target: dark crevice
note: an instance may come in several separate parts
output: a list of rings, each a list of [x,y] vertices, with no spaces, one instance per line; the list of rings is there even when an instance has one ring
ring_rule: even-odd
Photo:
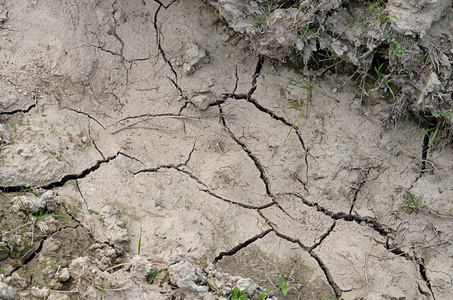
[[[81,179],[85,178],[86,176],[100,168],[103,163],[107,163],[116,158],[120,154],[118,153],[103,160],[97,161],[97,163],[91,167],[88,168],[77,174],[71,174],[63,176],[61,180],[51,183],[45,186],[36,187],[28,186],[16,186],[6,187],[0,186],[0,191],[5,192],[19,192],[25,189],[34,188],[41,188],[47,190],[53,189],[57,187],[61,187],[65,185],[68,181],[72,180]]]
[[[153,0],[161,6],[165,8],[163,9],[168,9],[171,5],[177,1],[178,0],[175,0],[168,4],[167,6],[162,3],[162,2],[158,0]]]
[[[276,120],[281,122],[290,128],[293,127],[300,142],[304,150],[308,155],[308,153],[303,140],[300,134],[298,127],[287,121],[282,117],[276,115],[273,111],[266,108],[260,104],[256,100],[252,98],[247,98],[249,97],[245,94],[230,94],[226,93],[228,94],[223,94],[223,97],[227,98],[231,98],[237,100],[246,100],[251,103],[259,110],[267,114],[272,118]],[[307,165],[308,167],[308,162]]]
[[[190,102],[186,101],[185,101],[184,105],[179,109],[178,115],[181,116],[181,115],[184,110],[185,109],[187,108]]]
[[[348,214],[343,212],[339,212],[335,213],[328,210],[317,203],[313,203],[305,199],[300,195],[296,193],[285,193],[288,195],[292,195],[300,199],[305,205],[316,208],[320,212],[327,216],[328,216],[334,220],[341,220],[351,222],[355,222],[359,224],[363,222],[365,223],[376,231],[382,236],[386,237],[394,231],[389,227],[379,223],[378,221],[372,218],[368,217],[363,217],[356,215]]]
[[[46,239],[41,239],[37,244],[26,253],[25,253],[21,259],[21,260],[24,266],[25,265],[32,261],[35,257],[38,253],[39,254],[42,249],[43,244]]]
[[[114,123],[107,126],[105,127],[108,128],[117,125],[122,122],[129,120],[138,119],[143,118],[135,123],[129,124],[111,132],[112,135],[126,129],[132,129],[136,128],[134,127],[133,126],[146,121],[152,118],[166,117],[171,118],[187,120],[191,117],[187,116],[181,115],[177,115],[172,113],[166,113],[164,114],[158,114],[154,115],[146,114],[137,116],[129,117],[122,119]],[[203,115],[199,116],[203,118]]]
[[[9,112],[0,112],[0,115],[13,115],[19,113],[27,113],[32,109],[36,107],[36,104],[32,104],[32,105],[25,109],[20,109]]]
[[[110,54],[114,56],[118,56],[122,57],[121,54],[113,52],[113,51],[106,49],[100,46],[88,45],[95,48],[99,50]]]
[[[112,92],[109,92],[111,93],[107,93],[113,96],[118,102],[120,105],[120,106],[124,107],[124,104],[123,104],[118,96]]]
[[[431,296],[432,296],[434,300],[436,299],[433,292],[430,282],[429,278],[428,278],[426,273],[426,269],[424,265],[424,259],[420,257],[416,260],[418,261],[419,269],[421,276],[424,281],[428,287],[431,292]],[[423,294],[425,294],[425,292],[421,290],[419,291]]]
[[[225,118],[223,112],[222,106],[219,104],[218,106],[221,118],[221,120],[222,124],[231,137],[247,154],[252,160],[259,171],[261,180],[264,182],[266,190],[267,195],[272,197],[269,180],[266,175],[265,168],[246,146],[245,144],[235,137],[235,136],[226,124]]]
[[[228,203],[237,205],[243,208],[250,209],[258,210],[260,209],[264,209],[269,207],[275,205],[275,202],[270,202],[261,206],[258,206],[250,205],[235,201],[227,199],[224,198],[217,195],[208,189],[200,189],[200,191],[202,191],[218,199]],[[179,170],[183,172],[185,171]]]
[[[238,73],[237,64],[235,67],[235,85],[232,93],[233,95],[235,94],[237,90],[239,77],[238,78]]]
[[[74,112],[80,114],[87,116],[88,118],[94,121],[98,124],[104,129],[106,128],[98,121],[94,118],[88,114],[84,112],[73,109],[69,107],[65,107],[63,108]]]
[[[136,161],[143,165],[146,165],[143,162],[136,158],[125,153],[121,152],[119,152],[119,155],[121,155],[125,157]]]
[[[104,155],[100,150],[96,144],[96,143],[92,137],[91,136],[91,130],[89,125],[88,128],[88,134],[92,144],[93,144],[94,147],[101,156],[103,160],[105,160],[105,156]]]
[[[79,185],[78,180],[75,180],[75,183],[78,191],[80,195],[86,206],[87,210],[89,209],[88,203],[87,202],[83,195]]]
[[[188,161],[190,160],[190,156],[196,147],[194,147],[189,155],[189,157],[185,163],[177,165],[172,164],[159,166],[159,167],[144,169],[135,172],[129,171],[134,175],[142,173],[153,173],[157,172],[162,169],[173,169],[184,174],[188,176],[195,181],[200,185],[205,188],[199,188],[199,190],[210,195],[211,196],[225,202],[239,206],[243,208],[257,210],[267,208],[275,204],[274,201],[268,203],[261,206],[256,206],[243,203],[227,199],[220,196],[211,191],[201,180],[190,172],[181,168],[182,167],[187,166]]]
[[[337,298],[340,299],[341,294],[341,290],[339,286],[335,283],[330,272],[323,262],[312,250],[315,247],[308,248],[301,243],[300,241],[289,237],[279,232],[272,226],[274,231],[276,235],[283,239],[291,242],[297,244],[312,257],[316,261],[323,272],[329,284],[332,288],[334,291]],[[330,233],[331,230],[327,232]],[[333,227],[330,228],[333,230]]]
[[[139,170],[135,172],[131,171],[128,171],[134,175],[137,175],[141,173],[153,173],[157,172],[162,169],[174,169],[178,170],[178,167],[182,165],[181,164],[179,165],[170,164],[168,165],[163,165],[153,168],[148,168]]]
[[[327,232],[319,237],[319,241],[314,245],[311,247],[309,249],[310,253],[312,251],[320,245],[326,237],[330,235],[331,231],[332,232],[336,225],[336,222],[333,222],[332,226],[327,230]]]
[[[175,116],[179,116],[171,113],[166,113],[164,114],[155,114],[157,115],[146,114],[135,116],[127,117],[119,120],[105,127],[108,128],[117,125],[122,122],[130,120],[142,118],[147,118],[141,121],[144,121],[150,118],[157,117]],[[130,124],[129,126],[131,126]]]
[[[116,30],[116,26],[118,25],[113,25],[107,33],[109,35],[111,35],[115,37],[121,44],[120,55],[123,59],[124,61],[124,53],[123,55],[125,45],[124,41],[117,35]],[[113,52],[110,53],[114,54]]]
[[[329,284],[332,288],[334,290],[336,298],[340,299],[342,292],[339,286],[335,283],[329,270],[325,264],[323,262],[320,257],[316,255],[313,251],[309,252],[309,253],[313,259],[315,259],[323,272]]]
[[[364,175],[363,176],[363,179],[359,181],[358,185],[355,189],[353,200],[351,204],[351,208],[350,209],[349,214],[352,215],[353,210],[357,200],[358,195],[360,191],[360,190],[366,182],[370,171],[370,169],[364,170],[360,168],[359,170],[364,172],[360,174]],[[355,169],[350,169],[353,170]]]
[[[247,100],[250,100],[257,87],[257,79],[259,76],[261,72],[264,62],[264,56],[259,55],[257,64],[255,70],[255,71],[252,77],[252,86],[247,95]]]
[[[51,234],[42,236],[43,238],[33,247],[29,250],[23,255],[22,256],[20,260],[21,260],[22,264],[16,267],[11,273],[12,274],[22,267],[26,265],[32,261],[41,251],[43,247],[44,242],[48,239],[52,237],[57,234],[63,230],[67,228],[73,228],[69,226],[65,226],[60,228]],[[36,225],[35,223],[34,226]]]
[[[172,2],[168,5],[166,6],[158,0],[153,0],[160,4],[156,11],[154,17],[154,22],[153,20],[154,27],[156,34],[156,41],[159,52],[162,57],[167,65],[169,66],[175,78],[175,80],[167,76],[167,77],[173,84],[178,91],[180,96],[183,97],[183,93],[177,82],[178,82],[178,76],[173,66],[166,56],[166,54],[162,47],[161,42],[161,36],[160,31],[158,27],[158,15],[162,6],[166,9],[172,4],[176,1],[176,0]]]
[[[184,166],[188,166],[187,165],[189,162],[193,153],[196,149],[196,145],[198,138],[199,137],[197,137],[194,142],[193,145],[192,149],[189,154],[187,158],[183,164]]]
[[[425,172],[426,167],[427,153],[428,155],[430,137],[431,135],[431,131],[429,131],[425,133],[423,141],[422,153],[421,172],[420,176],[421,175]]]
[[[73,214],[65,205],[64,201],[62,204],[62,205],[65,210],[66,214],[70,216],[73,221],[77,223],[77,225],[72,228],[79,228],[77,227],[82,226],[82,224]],[[80,195],[81,193],[80,188],[77,183],[77,187],[79,190]],[[83,199],[84,201],[86,200],[84,199]]]
[[[221,252],[214,258],[213,263],[215,264],[221,260],[226,256],[231,256],[248,246],[259,239],[263,238],[264,237],[272,231],[272,229],[269,229],[247,240],[236,246],[230,250],[229,251]]]

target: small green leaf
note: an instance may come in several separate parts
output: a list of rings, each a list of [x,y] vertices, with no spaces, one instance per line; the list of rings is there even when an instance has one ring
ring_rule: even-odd
[[[283,277],[282,278],[280,275],[279,280],[281,287],[282,292],[284,296],[286,296],[288,292],[288,291],[292,288],[288,286]]]

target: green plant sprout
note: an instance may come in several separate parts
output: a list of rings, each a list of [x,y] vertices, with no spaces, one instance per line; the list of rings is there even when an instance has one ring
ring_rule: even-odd
[[[287,282],[285,282],[284,278],[280,276],[279,279],[281,290],[284,296],[286,296],[289,291],[292,288],[288,286]]]
[[[156,272],[149,281],[149,282],[147,283],[151,285],[154,281],[158,275],[158,274],[164,272],[162,273],[166,273],[165,274],[163,278],[165,278],[168,274],[168,268],[163,268],[165,269],[161,269]]]
[[[449,114],[453,121],[453,116],[451,112],[451,111],[453,108],[453,107],[448,110],[438,114],[433,115],[432,117],[437,117],[444,114]]]
[[[300,83],[293,79],[291,79],[290,84],[291,85],[304,89],[311,91],[313,90],[313,88],[305,86],[300,85]]]
[[[91,209],[88,209],[89,214],[92,214],[99,215],[99,212],[96,211]]]
[[[399,75],[395,77],[385,81],[385,83],[388,88],[394,99],[396,98],[394,93],[390,86],[389,85],[390,82],[396,79],[401,78],[407,76],[406,74],[403,74]]]
[[[298,120],[302,114],[304,110],[308,108],[308,103],[303,106],[302,105],[298,105],[290,107],[284,108],[286,107],[275,107],[273,108],[280,109],[289,109],[303,107],[303,108],[300,112],[296,119],[292,125],[287,135],[283,144],[284,147],[288,138],[295,126]]]
[[[391,17],[396,18],[394,19],[398,20],[400,19],[395,16],[391,15],[386,15],[385,12],[386,7],[383,1],[377,0],[377,8],[373,3],[373,5],[368,1],[369,2],[369,6],[368,9],[373,12],[377,9],[377,13],[376,18],[378,18],[382,24],[385,20],[386,20]]]
[[[428,148],[431,145],[437,135],[438,132],[442,123],[442,119],[440,119],[435,127],[433,127],[418,134],[417,135],[425,134],[426,133],[430,131],[435,130],[433,135],[430,139],[430,140],[427,146]]]
[[[141,249],[141,245],[142,241],[141,240],[142,232],[142,228],[140,228],[140,232],[138,244],[138,255],[140,255]]]
[[[412,196],[411,194],[410,196],[410,200],[405,210],[401,210],[395,211],[396,213],[403,212],[408,212],[411,207],[411,204],[414,204],[413,209],[418,209],[419,205],[423,195],[421,193],[418,198],[416,202]]]
[[[270,289],[269,291],[269,286],[267,286],[265,292],[264,292],[259,295],[258,296],[259,300],[264,300],[266,297],[268,293],[269,295]]]
[[[240,291],[238,287],[234,287],[230,300],[244,300],[248,299],[246,294],[245,293],[247,290],[251,285],[247,287],[242,291]]]
[[[247,294],[244,293],[251,287],[251,285],[247,286],[244,290],[241,291],[236,285],[233,290],[231,295],[229,298],[224,296],[217,285],[215,281],[216,280],[212,280],[212,285],[207,279],[206,282],[211,289],[215,292],[217,296],[227,300],[247,300],[248,298]],[[258,296],[260,300],[264,300],[266,296],[267,295],[263,293]],[[268,287],[266,290],[267,294],[268,293]]]
[[[306,44],[308,42],[306,38],[307,35],[311,33],[313,35],[321,40],[323,40],[321,37],[314,32],[313,28],[309,28],[312,26],[318,23],[319,21],[312,22],[307,23],[298,29],[299,35],[293,42],[295,42],[301,38],[303,38]]]
[[[265,18],[266,18],[266,13],[268,13],[270,15],[272,13],[272,9],[270,3],[269,5],[269,1],[266,2],[266,7],[256,7],[261,10],[262,14],[256,17],[252,17],[250,20],[252,23],[253,27],[258,27],[263,23]]]
[[[269,0],[266,2],[266,7],[257,7],[262,10],[267,10],[267,11],[270,15],[272,11],[271,8],[271,7],[269,3]]]
[[[378,77],[376,81],[377,84],[380,80],[382,76],[381,69],[384,64],[382,64],[377,68],[375,65],[374,69]]]
[[[208,285],[217,295],[217,296],[221,297],[223,296],[221,292],[220,291],[219,287],[216,285],[215,280],[212,280],[212,285],[207,279],[206,281]]]
[[[54,260],[56,259],[51,259],[50,262],[50,264],[46,264],[46,266],[50,266],[52,269],[56,269],[61,263],[61,262]]]

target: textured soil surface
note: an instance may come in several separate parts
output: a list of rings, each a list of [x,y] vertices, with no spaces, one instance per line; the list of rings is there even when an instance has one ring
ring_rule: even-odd
[[[393,87],[389,80],[364,96],[362,85],[356,83],[353,66],[363,67],[365,61],[349,62],[339,70],[334,65],[321,73],[295,63],[284,63],[265,51],[277,48],[263,36],[261,49],[256,42],[257,34],[243,29],[225,14],[225,7],[236,1],[80,0],[0,1],[0,299],[222,299],[232,297],[233,288],[247,289],[248,299],[328,299],[453,299],[453,148],[448,136],[449,113],[443,126],[425,121],[405,115],[393,115],[399,103],[393,93],[417,95],[419,101],[412,109],[427,109],[427,96],[442,95],[442,105],[432,106],[431,115],[451,110],[451,64],[453,52],[444,56],[438,72],[428,72],[418,89],[403,81]],[[443,6],[439,15],[448,10],[448,18],[439,26],[452,29],[451,6]],[[389,0],[389,11],[397,15],[401,2]],[[280,277],[292,288],[283,296]],[[266,4],[244,1],[263,12]],[[402,22],[395,25],[402,33],[409,26]],[[346,46],[330,41],[339,52]],[[250,20],[249,27],[257,29],[256,19]],[[441,18],[431,12],[433,25]],[[428,37],[429,29],[414,33]],[[291,49],[282,48],[280,53],[289,54]],[[317,40],[317,33],[305,41]]]

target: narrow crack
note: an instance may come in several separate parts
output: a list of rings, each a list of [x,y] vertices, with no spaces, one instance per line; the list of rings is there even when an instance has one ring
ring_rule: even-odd
[[[353,188],[355,189],[353,200],[351,204],[351,209],[350,207],[349,215],[352,215],[353,210],[357,200],[358,195],[362,187],[363,187],[367,180],[369,173],[371,169],[367,169],[365,170],[362,168],[357,168],[355,169],[359,169],[363,177],[363,179],[359,181],[358,186]],[[350,169],[353,170],[354,170],[354,168]]]
[[[97,161],[97,163],[79,173],[75,174],[70,174],[63,176],[61,180],[51,183],[47,185],[38,187],[34,186],[14,186],[8,187],[0,186],[0,192],[19,192],[25,189],[34,188],[41,188],[47,190],[49,190],[57,187],[61,187],[69,181],[71,180],[82,179],[93,172],[100,168],[103,163],[108,163],[114,159],[119,155],[119,152],[114,155],[102,160]]]
[[[252,86],[247,95],[247,100],[250,100],[257,87],[257,79],[260,75],[264,62],[264,56],[260,55],[258,57],[258,61],[256,66],[255,71],[252,77]]]
[[[46,234],[39,237],[42,237],[36,245],[30,249],[20,258],[21,264],[15,267],[10,273],[11,274],[12,274],[28,264],[29,263],[40,253],[43,247],[44,242],[48,239],[59,233],[63,230],[67,228],[76,228],[74,227],[69,226],[65,226],[58,229],[51,234]],[[36,227],[36,223],[32,225]]]
[[[97,145],[95,141],[92,137],[91,134],[91,130],[89,125],[88,128],[88,135],[94,147],[101,156],[103,160],[105,160],[105,156],[104,155],[100,150]]]
[[[119,155],[121,155],[128,158],[136,161],[143,165],[146,165],[143,162],[138,159],[123,152],[119,152]]]
[[[251,205],[236,201],[224,198],[216,194],[210,190],[208,186],[204,183],[197,177],[187,170],[180,168],[183,167],[187,167],[187,164],[190,158],[190,155],[185,163],[176,165],[174,164],[163,165],[153,168],[149,168],[140,170],[135,172],[128,171],[135,175],[142,173],[154,173],[160,170],[165,169],[173,169],[184,174],[188,176],[195,181],[200,185],[205,188],[199,188],[200,191],[206,193],[215,198],[225,202],[239,206],[246,209],[250,209],[257,210],[267,208],[275,204],[275,200],[268,203],[258,206]],[[193,150],[192,151],[190,154],[192,154]]]
[[[85,198],[86,197],[84,197],[79,184],[78,181],[78,179],[76,179],[75,182],[77,189],[80,195],[86,206],[87,210],[89,209],[88,203],[87,202]]]
[[[99,125],[104,129],[106,128],[98,121],[90,115],[87,113],[80,111],[74,109],[69,107],[64,107],[64,109],[66,109],[76,113],[84,115],[95,122]]]
[[[236,64],[235,69],[235,85],[232,93],[233,95],[235,94],[238,87],[238,83],[239,79],[238,74],[238,68]]]
[[[227,251],[221,252],[214,258],[213,263],[215,264],[221,260],[226,256],[231,256],[235,254],[241,250],[245,248],[254,242],[264,237],[268,234],[274,230],[270,229],[260,233],[249,239],[243,242],[238,245]]]
[[[430,281],[426,273],[426,269],[424,265],[424,260],[422,257],[418,257],[416,261],[418,262],[419,270],[422,278],[424,282],[425,282],[431,293],[431,295],[426,295],[428,296],[432,296],[434,300],[436,300],[435,296],[432,289]],[[419,287],[419,289],[420,293],[425,294],[427,293],[425,292]]]
[[[178,82],[178,75],[170,61],[168,59],[165,52],[162,47],[161,42],[161,35],[160,31],[158,27],[158,14],[163,6],[165,10],[177,0],[172,1],[171,3],[166,6],[161,2],[157,0],[153,0],[159,4],[159,6],[156,11],[154,17],[154,22],[153,20],[154,27],[156,34],[156,39],[157,45],[159,52],[167,65],[169,66],[175,78],[175,80],[167,76],[167,77],[173,84],[178,91],[180,96],[184,98],[183,93],[177,82]]]
[[[224,201],[228,203],[237,205],[244,208],[249,209],[257,210],[267,208],[271,206],[276,204],[276,202],[272,201],[268,203],[261,206],[258,206],[250,205],[235,201],[224,198],[218,195],[213,192],[198,178],[194,175],[188,171],[180,168],[179,167],[175,169],[189,176],[199,184],[205,187],[205,189],[200,189],[200,191],[204,192],[220,200]]]
[[[227,93],[222,95],[225,99],[227,98],[231,98],[237,100],[246,100],[255,106],[256,108],[262,112],[267,114],[272,118],[282,123],[291,128],[294,128],[295,131],[300,143],[301,143],[302,147],[306,153],[306,157],[308,155],[308,151],[305,146],[304,142],[302,138],[298,127],[291,123],[287,121],[282,117],[276,115],[273,111],[268,109],[260,104],[259,103],[256,99],[252,98],[248,98],[248,95],[242,94],[231,94]],[[305,158],[305,159],[307,163],[307,159]],[[308,162],[307,165],[308,167]]]
[[[305,199],[300,195],[296,193],[285,193],[286,195],[290,195],[294,196],[298,198],[307,206],[316,208],[316,210],[333,219],[334,220],[341,220],[351,222],[355,222],[359,224],[363,222],[365,223],[376,231],[382,236],[386,237],[394,231],[389,227],[379,223],[378,221],[370,217],[363,217],[356,215],[348,214],[343,212],[339,212],[335,213],[328,210],[317,203],[311,202]]]
[[[68,214],[75,223],[79,224],[71,228],[78,228],[78,227],[83,225],[73,214],[65,205],[64,201],[62,204],[62,205],[65,210],[66,214]],[[83,197],[81,193],[80,188],[77,182],[77,187],[80,194],[85,202],[86,204],[86,200]]]
[[[166,9],[168,9],[171,5],[177,1],[178,0],[174,0],[171,2],[166,6],[160,1],[158,0],[154,0],[157,4],[158,2],[158,4]]]
[[[421,170],[420,177],[424,174],[426,167],[427,154],[428,154],[431,131],[429,131],[425,133],[423,142],[422,151],[422,157]]]
[[[329,269],[328,268],[321,259],[321,258],[312,251],[309,253],[313,259],[315,259],[323,272],[330,286],[331,286],[335,293],[335,297],[339,299],[340,299],[342,292],[341,288],[334,281]]]
[[[335,282],[329,270],[325,264],[323,262],[320,257],[316,255],[313,251],[314,247],[308,248],[303,245],[298,239],[294,239],[281,233],[275,229],[273,225],[270,225],[275,234],[281,238],[288,241],[299,245],[299,247],[308,253],[318,264],[320,268],[324,274],[327,280],[329,285],[331,286],[335,293],[335,295],[339,300],[341,295],[342,292],[340,288]],[[323,239],[332,231],[334,226],[333,227],[332,225],[331,230],[328,231]]]
[[[266,175],[265,169],[263,165],[259,162],[258,158],[247,148],[245,144],[238,139],[232,132],[227,125],[225,119],[223,112],[222,106],[219,104],[218,106],[221,118],[221,120],[222,124],[231,137],[247,154],[252,160],[259,171],[260,173],[260,177],[264,184],[265,184],[266,194],[271,197],[273,198],[271,192],[270,186],[270,182]]]
[[[334,229],[336,225],[336,222],[333,222],[332,226],[328,229],[326,233],[325,233],[319,237],[319,241],[315,243],[316,244],[309,248],[309,252],[313,251],[316,248],[323,242],[325,238],[327,238]]]
[[[19,113],[25,113],[23,114],[30,112],[30,110],[36,107],[36,104],[32,104],[32,105],[25,109],[18,109],[13,111],[7,112],[0,112],[0,115],[13,115]]]

